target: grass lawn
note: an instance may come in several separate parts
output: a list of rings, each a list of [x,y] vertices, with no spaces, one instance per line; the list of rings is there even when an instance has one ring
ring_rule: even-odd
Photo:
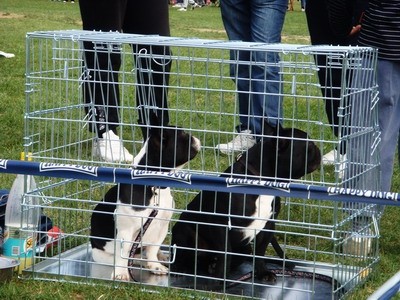
[[[14,58],[7,59],[0,57],[0,114],[1,120],[0,139],[1,143],[0,152],[0,159],[18,159],[22,148],[24,131],[25,87],[25,36],[27,32],[43,30],[80,29],[81,25],[78,3],[73,4],[47,0],[0,0],[0,51],[16,54]],[[0,285],[0,299],[147,299],[159,299],[164,296],[172,299],[201,298],[205,297],[184,291],[172,289],[162,289],[156,293],[151,293],[138,286],[122,284],[123,288],[117,288],[109,286],[97,286],[77,284],[63,282],[37,281],[15,279],[8,284]],[[400,240],[398,230],[400,222],[400,211],[398,207],[387,207],[381,222],[380,235],[380,249],[381,261],[375,272],[365,284],[349,295],[348,299],[365,299],[400,269]],[[226,39],[226,35],[222,25],[219,8],[211,6],[180,13],[175,7],[170,9],[171,30],[173,36],[206,38],[213,39]],[[299,2],[295,1],[295,11],[287,13],[283,34],[283,43],[309,44],[309,40],[305,15],[300,9]],[[15,176],[0,173],[1,184],[0,189],[9,189]],[[392,191],[398,191],[400,186],[399,168],[396,162]],[[216,295],[205,295],[212,299]],[[395,298],[400,299],[400,295]]]

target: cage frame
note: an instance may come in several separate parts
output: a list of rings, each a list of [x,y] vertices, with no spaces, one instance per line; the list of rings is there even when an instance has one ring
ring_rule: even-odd
[[[36,32],[27,34],[27,53],[32,52],[30,41],[41,39],[57,42],[63,40],[78,44],[84,41],[90,41],[109,44],[128,44],[137,43],[149,45],[160,45],[166,47],[190,47],[202,49],[224,50],[228,49],[238,51],[248,50],[267,51],[275,51],[281,54],[291,53],[310,56],[314,53],[334,53],[346,54],[367,52],[374,53],[370,48],[357,47],[293,45],[273,44],[261,44],[230,41],[224,41],[136,35],[111,32],[90,32],[78,30],[65,31]],[[219,173],[210,173],[198,172],[186,168],[181,174],[190,177],[191,189],[206,189],[204,177],[208,177],[206,183],[210,189],[216,189],[229,192],[237,191],[242,193],[255,194],[271,194],[277,196],[286,196],[303,198],[312,201],[311,199],[327,200],[340,203],[344,202],[351,203],[356,202],[370,205],[379,204],[395,205],[399,197],[397,193],[389,193],[367,190],[363,187],[359,188],[350,185],[342,187],[343,182],[336,175],[333,182],[304,181],[292,182],[287,184],[264,180],[257,185],[247,182],[238,188],[227,185],[227,180],[214,176]],[[72,178],[76,180],[99,180],[103,182],[125,182],[131,184],[144,184],[157,182],[160,186],[168,186],[176,188],[187,188],[187,182],[180,180],[171,180],[171,173],[149,174],[145,177],[135,178],[134,172],[111,164],[106,168],[93,161],[87,160],[79,160],[76,165],[62,158],[47,157],[46,154],[32,152],[32,143],[31,136],[27,134],[24,145],[26,153],[32,153],[34,160],[49,160],[49,162],[17,162],[5,160],[3,165],[8,165],[1,171],[15,173],[64,178]],[[32,59],[28,54],[27,59],[27,74],[26,93],[27,97],[26,132],[29,132],[29,125],[30,117],[36,118],[36,112],[30,113],[29,101],[36,92],[36,87],[34,82],[35,72],[29,69]],[[351,267],[347,269],[358,274],[350,280],[343,279],[349,291],[366,279],[379,259],[375,256],[368,266],[360,269]],[[40,278],[40,263],[34,265],[27,273]],[[43,185],[37,192],[42,199],[49,198],[44,194],[47,187]],[[375,229],[374,237],[378,238],[379,232],[378,227],[379,215],[373,222]],[[333,288],[332,297],[341,297],[340,292]],[[378,135],[373,142],[375,150],[379,141]],[[325,142],[338,142],[333,139]],[[84,166],[88,163],[95,164],[90,166]],[[79,46],[76,50],[81,54]],[[77,108],[83,108],[78,103]],[[377,130],[373,125],[371,130]],[[371,106],[376,105],[374,100]],[[296,87],[293,83],[292,89]]]

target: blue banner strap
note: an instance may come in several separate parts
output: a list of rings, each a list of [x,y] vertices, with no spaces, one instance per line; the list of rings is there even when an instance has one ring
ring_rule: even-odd
[[[149,185],[155,186],[166,187],[216,191],[235,193],[263,195],[270,195],[286,197],[292,197],[306,199],[364,203],[396,206],[400,206],[399,193],[393,192],[385,192],[334,187],[329,187],[296,183],[278,182],[263,180],[249,178],[249,179],[230,177],[223,177],[192,173],[185,171],[179,171],[163,172],[132,169],[133,168],[120,168],[89,166],[73,164],[66,164],[0,159],[0,173],[6,173],[76,179],[81,180],[93,180],[106,182]]]

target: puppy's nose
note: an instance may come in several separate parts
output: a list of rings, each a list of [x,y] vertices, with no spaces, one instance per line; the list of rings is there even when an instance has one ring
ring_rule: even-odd
[[[322,156],[320,151],[318,147],[315,144],[314,147],[311,149],[313,150],[308,152],[312,155],[309,155],[309,162],[307,170],[308,173],[310,173],[318,169],[321,163]]]

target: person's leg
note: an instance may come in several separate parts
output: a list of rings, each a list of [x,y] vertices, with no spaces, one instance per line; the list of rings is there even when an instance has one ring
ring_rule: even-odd
[[[231,73],[237,78],[242,78],[237,81],[239,105],[240,123],[246,128],[250,129],[254,134],[261,134],[262,118],[269,117],[269,122],[273,125],[277,125],[278,119],[282,117],[281,110],[281,100],[278,94],[280,90],[280,79],[278,67],[270,67],[266,70],[262,67],[252,65],[250,61],[259,62],[263,62],[267,61],[275,63],[279,63],[279,56],[275,53],[266,53],[255,52],[251,53],[242,51],[235,57],[234,53],[232,59],[239,57],[239,64],[231,66],[233,70]],[[221,11],[222,17],[226,31],[230,40],[238,40],[254,42],[271,43],[277,43],[281,41],[281,32],[287,7],[286,0],[256,0],[252,1],[234,0],[225,0],[221,2]]]
[[[277,124],[282,116],[281,98],[278,94],[281,89],[281,84],[278,67],[268,67],[266,71],[264,67],[255,66],[255,62],[263,64],[266,60],[277,64],[280,60],[276,53],[263,53],[248,51],[231,51],[231,57],[232,63],[230,67],[231,75],[236,82],[240,125],[236,128],[240,134],[227,144],[220,144],[216,146],[222,153],[231,153],[235,151],[244,151],[256,143],[255,135],[262,134],[262,125],[265,118],[273,125]],[[271,43],[280,42],[281,32],[287,7],[287,0],[223,0],[220,4],[223,23],[229,39],[253,42]]]
[[[236,82],[238,102],[240,127],[237,131],[251,130],[250,124],[251,104],[251,96],[249,86],[249,71],[250,51],[231,51],[230,58],[233,63],[230,66],[230,74]],[[221,14],[224,26],[229,39],[230,40],[250,41],[250,5],[249,1],[237,0],[222,0],[220,4],[221,8]]]
[[[397,149],[398,153],[398,163],[400,167],[400,133],[399,131],[398,144],[398,151]]]
[[[339,115],[338,115],[340,104],[342,77],[342,67],[332,67],[335,65],[340,66],[340,62],[329,61],[327,56],[322,54],[315,55],[315,62],[318,67],[318,76],[322,94],[325,101],[325,109],[328,121],[331,125],[335,137],[339,137]],[[309,33],[312,45],[340,45],[344,43],[344,41],[335,37],[335,35],[329,25],[329,18],[325,0],[307,0],[306,15]],[[334,153],[331,152],[323,158],[325,163],[332,163],[335,158]],[[340,146],[340,154],[344,155],[346,152],[346,146],[343,142]],[[347,135],[346,126],[341,126],[342,132],[340,132],[341,136]]]
[[[189,4],[189,0],[183,0],[182,3],[181,7],[180,7],[179,11],[186,11],[188,7]]]
[[[328,62],[327,55],[315,55],[315,62],[318,67],[318,76],[322,94],[325,100],[325,108],[328,120],[332,127],[335,136],[338,137],[338,119],[337,114],[339,103],[337,100],[332,100],[332,98],[338,99],[340,97],[341,77],[342,70],[335,68],[327,70],[324,66],[328,66]],[[327,10],[325,0],[310,0],[307,6],[306,13],[308,28],[312,45],[324,45],[337,44],[341,41],[337,41],[329,25],[329,19]]]
[[[231,76],[236,79],[237,93],[239,117],[240,128],[237,128],[237,131],[240,132],[246,130],[254,131],[253,130],[254,125],[252,115],[253,117],[253,99],[250,88],[250,67],[249,65],[251,53],[248,51],[231,51],[231,57],[232,61],[237,63],[230,66],[231,72]]]
[[[232,78],[236,83],[239,119],[239,124],[236,129],[240,133],[233,140],[225,144],[220,144],[215,147],[223,153],[228,154],[237,151],[243,151],[253,146],[257,142],[252,133],[252,117],[253,112],[252,103],[252,96],[250,88],[250,58],[251,56],[250,51],[232,51],[230,53],[230,58],[232,62],[230,65],[230,74]],[[231,40],[250,41],[250,1],[242,0],[222,0],[220,4],[222,18],[228,38]]]
[[[375,56],[363,52],[363,56],[354,56],[355,61],[362,63],[348,73],[350,85],[349,88],[355,92],[348,95],[348,114],[350,118],[348,132],[350,137],[347,142],[347,148],[345,165],[341,187],[350,190],[370,190],[374,191],[381,190],[380,183],[379,156],[378,158],[379,147],[376,142],[379,138],[379,134],[374,130],[369,131],[364,129],[372,126],[376,126],[377,118],[377,107],[376,103],[378,94],[375,69]],[[349,223],[348,232],[344,234],[344,238],[342,251],[346,254],[359,255],[368,255],[372,248],[372,241],[376,238],[375,221],[382,212],[380,207],[376,205],[358,202],[348,202],[344,201],[342,206],[343,216],[352,221]],[[348,65],[353,65],[351,57]]]
[[[88,42],[83,42],[84,50],[84,100],[86,104],[85,109],[89,117],[90,123],[89,130],[96,133],[98,137],[93,144],[93,155],[109,162],[129,162],[133,161],[133,157],[126,148],[123,147],[122,141],[117,134],[117,128],[119,124],[119,98],[118,73],[121,63],[120,53],[118,47],[108,44]],[[121,31],[124,12],[126,8],[126,0],[117,0],[113,1],[103,0],[80,0],[79,3],[84,30],[111,31]]]
[[[169,118],[167,100],[167,96],[171,64],[170,55],[171,55],[169,47],[159,46],[137,45],[133,45],[133,51],[135,59],[135,63],[137,67],[137,84],[136,95],[137,105],[141,107],[139,118],[139,124],[147,124],[148,122],[146,115],[147,108],[143,106],[150,106],[157,107],[156,112],[162,124],[167,125],[169,122]],[[166,36],[170,36],[169,15],[168,1],[152,0],[141,1],[139,6],[135,1],[128,2],[127,12],[123,26],[124,32],[129,33]]]
[[[116,51],[110,51],[106,48],[103,50],[98,49],[94,50],[95,44],[91,42],[83,42],[85,50],[84,55],[85,64],[84,97],[86,105],[85,109],[93,123],[89,127],[91,131],[96,132],[99,137],[107,131],[115,128],[119,122],[118,112],[119,98],[119,92],[117,84],[118,80],[118,72],[121,63],[120,54]],[[84,30],[121,31],[122,27],[122,12],[125,8],[126,0],[118,0],[114,1],[102,0],[81,0],[79,3],[82,21]]]
[[[341,87],[343,78],[342,77],[343,69],[341,66],[342,62],[338,61],[334,62],[331,58],[329,62],[327,55],[316,55],[315,60],[318,67],[318,76],[322,94],[325,104],[325,109],[328,121],[331,126],[334,136],[338,138],[340,133],[340,137],[344,137],[347,133],[346,127],[350,124],[339,124],[339,110],[346,106],[343,99],[341,104]],[[340,154],[344,155],[346,152],[346,146],[344,140],[340,146]],[[341,132],[338,132],[340,128]]]
[[[253,118],[252,131],[256,134],[262,134],[262,129],[263,119],[266,117],[271,125],[275,126],[282,121],[282,79],[279,73],[279,55],[275,52],[252,52],[251,61],[262,64],[251,67],[251,91],[254,93],[252,97]],[[251,30],[250,28],[251,35],[250,42],[272,43],[280,43],[282,30],[287,7],[286,0],[253,0],[251,6]],[[274,66],[260,66],[265,62]]]
[[[398,83],[400,80],[400,63],[397,63],[385,60],[378,60],[377,67],[377,78],[379,89],[379,100],[378,104],[379,124],[382,135],[380,147],[381,179],[382,191],[390,191],[391,187],[394,160],[400,126],[400,91],[398,88]]]

